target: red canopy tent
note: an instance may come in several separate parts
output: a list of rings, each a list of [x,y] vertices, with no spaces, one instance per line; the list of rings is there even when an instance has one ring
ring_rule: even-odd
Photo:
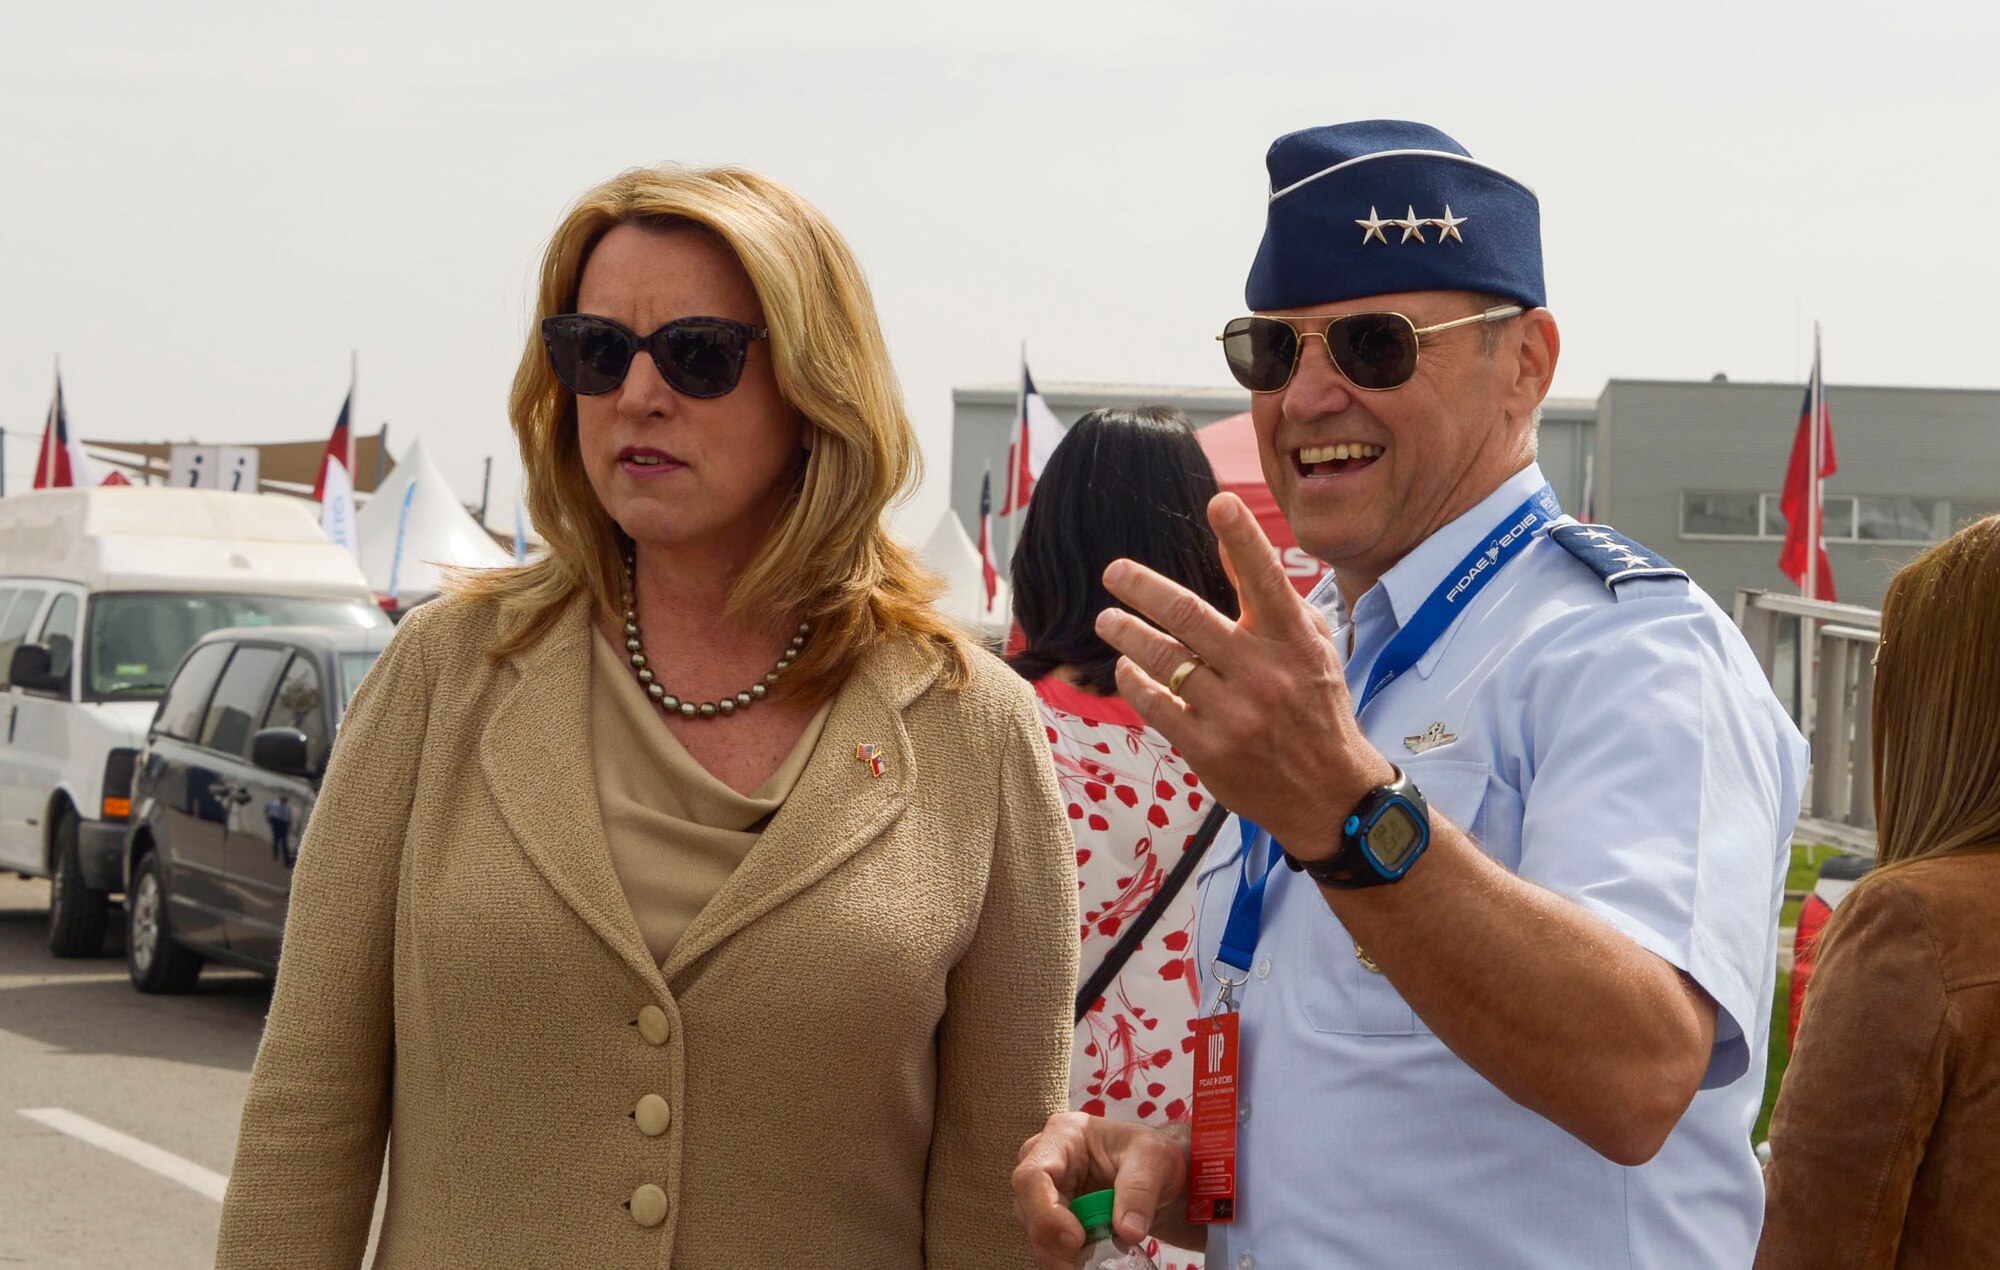
[[[1324,563],[1307,554],[1296,542],[1265,481],[1257,439],[1249,412],[1222,419],[1197,430],[1197,437],[1214,470],[1221,489],[1242,498],[1282,558],[1288,575],[1301,594],[1308,593],[1326,571]]]

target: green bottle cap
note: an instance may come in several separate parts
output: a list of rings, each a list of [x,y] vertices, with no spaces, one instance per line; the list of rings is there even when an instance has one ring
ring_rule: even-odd
[[[1098,1238],[1111,1234],[1115,1195],[1115,1190],[1101,1190],[1081,1195],[1071,1201],[1069,1207],[1084,1227],[1086,1238]]]

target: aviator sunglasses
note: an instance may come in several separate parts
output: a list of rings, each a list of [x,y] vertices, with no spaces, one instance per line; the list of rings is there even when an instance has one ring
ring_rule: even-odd
[[[1245,388],[1258,394],[1284,390],[1295,373],[1307,338],[1320,337],[1336,369],[1353,387],[1367,391],[1386,391],[1405,385],[1416,373],[1421,339],[1456,327],[1502,320],[1525,312],[1520,305],[1502,305],[1459,319],[1418,328],[1407,316],[1394,312],[1360,313],[1331,317],[1324,332],[1299,330],[1291,321],[1259,315],[1232,319],[1219,337],[1231,374]]]
[[[643,348],[651,356],[664,382],[687,397],[707,399],[726,395],[738,385],[751,343],[768,337],[768,329],[727,318],[699,316],[675,319],[642,338],[610,318],[583,314],[563,314],[544,319],[541,331],[552,369],[564,386],[579,395],[600,395],[617,389],[625,380],[633,357]]]

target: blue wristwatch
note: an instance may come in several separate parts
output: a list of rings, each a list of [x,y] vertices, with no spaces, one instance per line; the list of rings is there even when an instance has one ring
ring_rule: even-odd
[[[1357,889],[1400,882],[1428,846],[1431,836],[1427,801],[1411,779],[1399,768],[1393,768],[1396,777],[1391,783],[1371,789],[1341,826],[1339,852],[1325,860],[1300,860],[1287,854],[1287,863],[1327,886],[1342,889]]]

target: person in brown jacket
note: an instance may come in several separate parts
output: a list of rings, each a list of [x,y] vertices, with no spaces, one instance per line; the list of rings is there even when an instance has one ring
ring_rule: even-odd
[[[995,659],[963,642],[929,606],[938,588],[885,529],[883,511],[914,475],[916,447],[861,271],[825,217],[782,186],[741,168],[629,171],[585,194],[557,228],[541,268],[536,330],[516,374],[510,408],[546,553],[524,566],[460,579],[454,594],[415,610],[352,703],[303,844],[269,1023],[256,1062],[221,1222],[219,1267],[353,1267],[363,1259],[387,1143],[386,1203],[375,1265],[389,1267],[778,1267],[968,1270],[1026,1265],[1031,1252],[1009,1213],[1015,1146],[1065,1103],[1077,943],[1073,848],[1029,690]]]
[[[1874,692],[1874,771],[1879,830],[1878,866],[1843,902],[1825,931],[1795,1050],[1772,1121],[1766,1219],[1756,1264],[1760,1270],[1837,1270],[1841,1267],[1952,1268],[2000,1266],[2000,725],[2000,515],[1978,521],[1900,570],[1886,597]]]

